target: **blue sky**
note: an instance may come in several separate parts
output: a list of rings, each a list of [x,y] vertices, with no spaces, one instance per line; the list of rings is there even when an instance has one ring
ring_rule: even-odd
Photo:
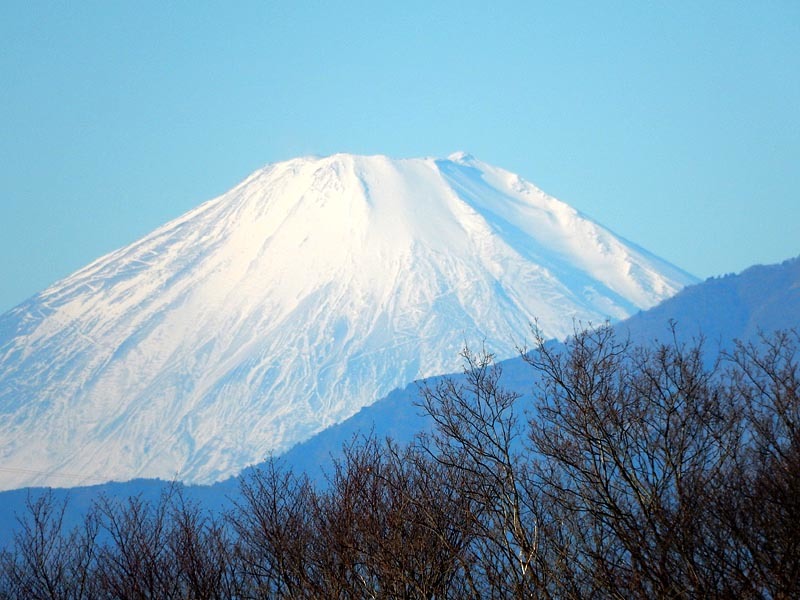
[[[740,271],[751,264],[775,262],[800,254],[800,1],[727,2],[719,2],[169,2],[3,2],[0,6],[0,312],[5,310],[103,254],[127,244],[200,203],[223,192],[261,165],[301,155],[347,152],[398,157],[445,156],[458,149],[515,172],[627,238],[701,277]]]

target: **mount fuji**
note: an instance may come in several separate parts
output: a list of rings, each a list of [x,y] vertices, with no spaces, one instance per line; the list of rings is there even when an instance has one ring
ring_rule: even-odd
[[[323,158],[300,158],[264,167],[221,196],[203,204],[130,245],[105,256],[0,316],[0,490],[34,485],[71,486],[147,476],[205,484],[231,476],[271,453],[280,453],[413,380],[458,369],[462,345],[482,343],[500,359],[516,355],[515,345],[534,319],[546,336],[565,337],[576,322],[616,320],[653,306],[695,280],[692,276],[626,241],[512,173],[460,153],[445,159],[407,159],[339,154]]]

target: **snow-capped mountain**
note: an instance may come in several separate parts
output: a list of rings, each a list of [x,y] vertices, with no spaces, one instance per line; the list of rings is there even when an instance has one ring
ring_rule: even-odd
[[[67,486],[143,476],[198,482],[216,481],[306,438],[414,379],[457,369],[462,344],[483,342],[501,358],[514,355],[518,336],[534,318],[546,334],[560,338],[571,331],[574,322],[622,318],[671,296],[694,278],[615,235],[517,176],[462,153],[443,159],[393,159],[345,155],[291,160],[262,168],[227,193],[196,208],[140,240],[98,260],[0,317],[0,489],[37,485]]]

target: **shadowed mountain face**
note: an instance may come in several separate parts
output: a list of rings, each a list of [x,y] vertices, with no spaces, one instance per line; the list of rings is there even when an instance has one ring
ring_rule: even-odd
[[[686,336],[703,336],[710,345],[728,346],[734,338],[749,340],[756,338],[760,332],[769,333],[776,330],[800,327],[800,257],[779,264],[752,266],[739,275],[730,274],[709,279],[701,284],[687,287],[673,297],[650,310],[639,313],[617,326],[621,333],[628,334],[636,343],[649,343],[657,337],[663,338],[666,333],[665,325],[670,319],[674,320],[680,334]]]
[[[270,453],[282,451],[345,418],[410,380],[457,369],[462,344],[483,342],[501,358],[513,356],[517,335],[535,318],[547,336],[563,337],[575,322],[617,320],[662,301],[693,281],[691,276],[627,242],[514,175],[460,153],[444,160],[337,155],[322,159],[302,158],[265,167],[225,194],[202,205],[133,244],[100,259],[0,317],[0,489],[37,485],[71,486],[145,476],[208,483],[233,475]]]

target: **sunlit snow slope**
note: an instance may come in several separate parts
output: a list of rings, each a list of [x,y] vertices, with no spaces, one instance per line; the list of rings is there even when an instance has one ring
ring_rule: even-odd
[[[142,476],[211,483],[340,421],[394,388],[417,378],[457,369],[462,345],[485,343],[501,357],[511,356],[534,318],[551,337],[571,332],[574,319],[597,322],[621,318],[670,296],[693,279],[689,275],[623,240],[515,175],[459,153],[445,160],[336,155],[326,158],[303,158],[266,166],[227,193],[198,207],[135,243],[102,258],[0,317],[0,490],[31,485],[65,486]]]

